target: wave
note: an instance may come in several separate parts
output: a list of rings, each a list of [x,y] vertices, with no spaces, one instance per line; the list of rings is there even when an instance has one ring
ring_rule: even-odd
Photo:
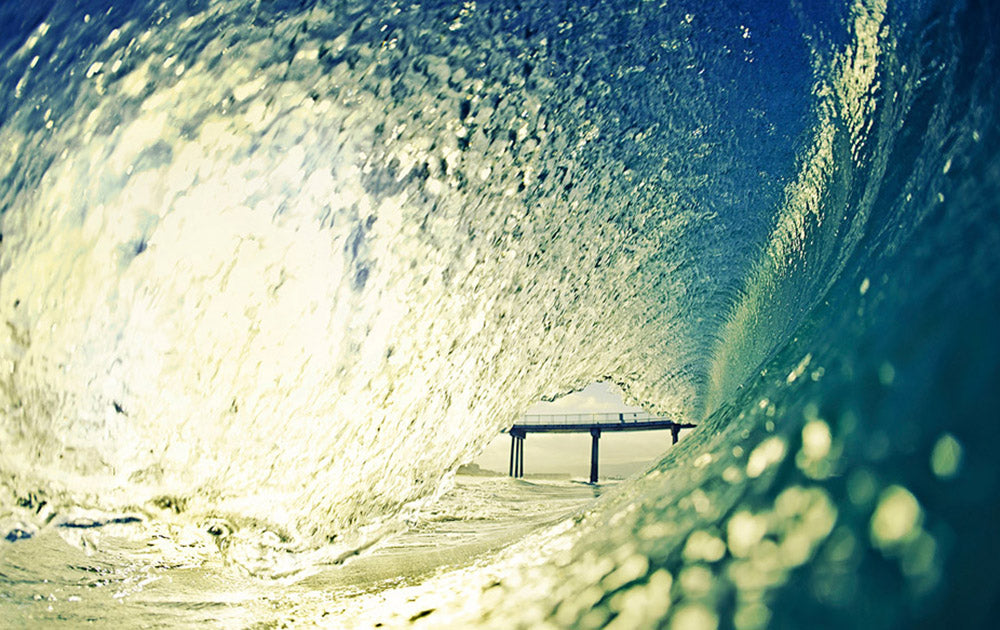
[[[703,268],[701,247],[736,268],[722,244],[705,239],[719,225],[717,210],[698,208],[719,140],[707,137],[718,120],[700,73],[686,69],[700,54],[682,37],[692,22],[679,13],[660,43],[670,49],[647,72],[633,59],[566,54],[612,34],[597,14],[581,7],[575,35],[545,6],[526,12],[505,30],[503,57],[482,44],[495,39],[492,10],[468,14],[441,6],[434,14],[334,11],[320,5],[245,18],[251,5],[234,3],[174,12],[151,6],[91,17],[82,33],[70,26],[79,16],[55,12],[33,28],[6,66],[14,98],[2,129],[9,154],[3,225],[7,377],[5,430],[16,453],[3,466],[21,495],[36,493],[63,504],[122,510],[168,502],[199,518],[265,523],[281,538],[315,546],[437,490],[440,479],[533,401],[607,376],[661,411],[686,416],[696,404],[700,357],[711,324],[694,325],[693,313],[710,319],[718,281]],[[611,92],[633,84],[666,103],[654,109],[637,104],[623,120]],[[428,21],[455,25],[445,43],[425,31]],[[694,149],[706,166],[687,166]],[[686,81],[661,70],[683,68]]]
[[[450,486],[452,472],[533,403],[605,379],[621,384],[631,403],[703,425],[653,469],[610,493],[572,530],[568,562],[501,585],[505,597],[527,602],[516,614],[565,626],[683,622],[703,627],[791,627],[823,610],[830,624],[902,625],[960,609],[973,626],[989,609],[963,593],[972,542],[992,549],[972,517],[992,514],[995,466],[978,450],[996,431],[975,418],[993,399],[997,221],[996,15],[980,5],[872,1],[820,7],[704,7],[696,3],[520,6],[262,3],[231,1],[173,7],[149,2],[102,12],[56,5],[12,20],[0,84],[0,283],[0,514],[9,545],[56,533],[83,549],[92,531],[140,527],[142,540],[156,540],[161,565],[202,566],[219,556],[252,575],[282,577],[357,554]],[[499,623],[500,608],[489,599],[467,623]]]
[[[886,145],[892,138],[870,137],[876,113],[899,120],[899,106],[888,112],[876,112],[877,92],[899,88],[891,82],[892,72],[879,68],[882,56],[896,48],[885,22],[886,3],[855,3],[849,8],[851,41],[845,49],[834,51],[814,50],[814,65],[819,75],[811,91],[815,98],[815,122],[796,176],[785,190],[781,208],[760,259],[748,275],[748,281],[721,332],[710,374],[710,388],[706,395],[706,416],[728,399],[736,388],[741,386],[775,349],[782,345],[843,272],[846,260],[857,246],[864,230],[872,194],[864,192],[877,190],[885,167]],[[891,128],[894,120],[884,120],[879,129]]]

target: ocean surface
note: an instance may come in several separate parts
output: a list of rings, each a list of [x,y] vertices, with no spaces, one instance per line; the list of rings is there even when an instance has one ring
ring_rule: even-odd
[[[1000,8],[986,1],[354,2],[215,0],[111,2],[0,1],[0,626],[568,628],[993,628],[1000,613],[1000,457],[1000,114]],[[595,488],[570,481],[455,477],[455,471],[533,405],[605,380],[621,386],[628,404],[700,426],[637,476]]]

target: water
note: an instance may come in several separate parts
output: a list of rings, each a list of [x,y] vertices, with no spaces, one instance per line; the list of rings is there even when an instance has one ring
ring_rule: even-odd
[[[67,541],[64,532],[45,532],[6,550],[4,558],[5,626],[19,627],[121,623],[190,627],[207,624],[233,628],[314,619],[354,628],[365,615],[387,620],[393,611],[379,604],[368,610],[356,603],[418,586],[438,572],[465,568],[474,560],[489,562],[501,550],[538,530],[551,527],[577,515],[609,486],[593,487],[578,481],[537,479],[521,480],[495,477],[459,477],[455,487],[432,506],[409,515],[393,533],[340,565],[316,566],[290,580],[258,580],[221,562],[167,562],[159,551],[141,549],[147,544],[135,523],[102,526],[100,552],[79,539]]]
[[[353,625],[739,628],[992,626],[996,612],[997,427],[998,197],[997,12],[986,3],[886,2],[705,6],[694,2],[499,6],[224,2],[0,5],[3,65],[0,75],[0,444],[0,607],[9,626],[100,620],[166,626]],[[534,402],[601,380],[619,383],[632,404],[702,425],[647,472],[604,493],[594,504],[554,503],[555,518],[499,526],[494,540],[433,558],[407,532],[453,484],[452,472]],[[386,549],[408,539],[418,548],[394,560]]]

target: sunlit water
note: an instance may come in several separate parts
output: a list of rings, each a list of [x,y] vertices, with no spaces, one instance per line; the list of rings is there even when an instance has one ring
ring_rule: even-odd
[[[1000,17],[989,3],[863,1],[822,4],[672,2],[407,4],[222,2],[0,4],[0,596],[1,623],[18,626],[47,622],[248,626],[274,624],[619,628],[992,627],[997,612],[997,422],[1000,200],[997,52]],[[601,380],[620,383],[630,403],[701,426],[648,471],[592,499],[581,485],[546,493],[507,479],[454,490],[453,472],[534,402]],[[458,506],[483,528],[450,529],[428,515]]]
[[[410,514],[395,531],[342,564],[312,567],[311,572],[283,581],[253,579],[223,562],[165,563],[161,553],[143,549],[148,543],[136,523],[104,524],[82,539],[67,540],[66,531],[48,531],[4,550],[4,624],[15,627],[65,623],[75,626],[89,623],[130,625],[141,623],[183,627],[205,625],[238,628],[259,624],[310,621],[348,627],[388,623],[406,611],[369,602],[383,593],[411,589],[438,573],[466,569],[472,562],[491,563],[503,549],[538,531],[577,517],[606,487],[592,487],[581,482],[552,480],[516,480],[503,477],[460,477],[456,486],[427,509]]]

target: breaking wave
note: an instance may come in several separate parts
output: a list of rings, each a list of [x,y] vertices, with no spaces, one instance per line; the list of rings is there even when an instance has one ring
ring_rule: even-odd
[[[604,379],[620,384],[632,404],[701,425],[696,434],[574,528],[578,559],[605,552],[613,559],[590,606],[569,607],[594,581],[560,567],[532,578],[565,586],[530,598],[559,625],[579,627],[684,616],[740,627],[794,627],[810,609],[831,609],[831,625],[864,618],[873,628],[932,618],[960,599],[972,622],[985,612],[945,578],[965,565],[972,524],[949,510],[994,512],[995,464],[977,460],[974,440],[997,430],[969,422],[989,399],[994,376],[997,218],[996,10],[975,4],[865,1],[816,7],[708,6],[698,3],[492,4],[222,2],[4,6],[0,159],[0,523],[11,546],[56,526],[68,539],[93,526],[139,527],[172,562],[197,564],[218,554],[255,576],[283,576],[355,554],[448,487],[453,472],[533,403]],[[900,584],[900,608],[867,617],[842,605],[850,596],[871,603]],[[976,492],[946,494],[963,455]],[[675,608],[624,606],[660,590]],[[841,578],[861,573],[854,591]]]

